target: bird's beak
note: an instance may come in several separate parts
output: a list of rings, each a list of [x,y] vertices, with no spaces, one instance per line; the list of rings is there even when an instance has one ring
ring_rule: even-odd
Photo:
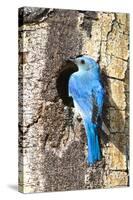
[[[71,57],[67,59],[69,60],[68,61],[74,62],[75,64],[75,57]]]

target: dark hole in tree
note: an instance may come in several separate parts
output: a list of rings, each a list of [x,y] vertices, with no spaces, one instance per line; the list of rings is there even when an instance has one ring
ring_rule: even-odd
[[[59,74],[56,82],[56,86],[58,93],[59,97],[63,100],[64,105],[68,106],[73,107],[73,101],[72,97],[69,97],[68,90],[68,85],[69,79],[72,73],[76,72],[78,69],[77,67],[73,62],[69,61],[65,61],[63,64],[63,65],[61,69],[61,71],[59,71]]]

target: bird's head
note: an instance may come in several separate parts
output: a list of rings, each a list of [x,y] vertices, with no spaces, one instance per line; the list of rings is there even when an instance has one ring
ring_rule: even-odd
[[[99,70],[99,66],[94,59],[93,59],[87,55],[80,55],[75,57],[70,57],[70,59],[69,60],[75,63],[77,66],[79,70],[87,71],[95,69],[93,70]]]

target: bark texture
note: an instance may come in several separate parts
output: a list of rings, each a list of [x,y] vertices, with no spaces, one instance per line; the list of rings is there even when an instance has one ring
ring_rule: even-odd
[[[113,13],[71,10],[28,8],[21,8],[19,11],[19,105],[19,191],[27,193],[32,192],[57,191],[96,188],[106,188],[120,186],[128,186],[129,136],[128,130],[129,126],[128,122],[129,98],[128,80],[129,68],[129,15],[125,13]],[[62,77],[68,77],[72,71],[71,63],[64,61],[70,56],[80,55],[78,54],[89,54],[100,64],[103,84],[106,89],[106,96],[103,116],[106,129],[105,133],[99,133],[100,137],[103,159],[94,166],[89,168],[86,163],[87,149],[85,131],[80,118],[74,118],[75,111],[67,94],[66,80],[62,83]],[[60,88],[65,88],[65,93],[60,93]]]

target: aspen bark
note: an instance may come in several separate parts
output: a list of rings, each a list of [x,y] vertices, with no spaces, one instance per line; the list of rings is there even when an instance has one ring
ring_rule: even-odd
[[[52,9],[26,8],[21,8],[19,11],[19,99],[19,191],[27,193],[30,192],[56,191],[85,189],[92,188],[107,188],[119,186],[128,186],[128,180],[129,172],[128,168],[129,156],[129,99],[129,90],[128,86],[129,70],[129,15],[125,13],[116,13]],[[102,81],[106,91],[106,95],[103,116],[103,120],[108,130],[103,133],[99,133],[103,159],[94,166],[90,167],[86,165],[87,148],[85,131],[81,119],[74,118],[74,108],[70,106],[65,95],[63,100],[59,94],[57,86],[57,81],[63,68],[64,69],[71,64],[64,60],[70,56],[80,55],[78,54],[87,54],[94,58],[99,64],[102,72]]]

